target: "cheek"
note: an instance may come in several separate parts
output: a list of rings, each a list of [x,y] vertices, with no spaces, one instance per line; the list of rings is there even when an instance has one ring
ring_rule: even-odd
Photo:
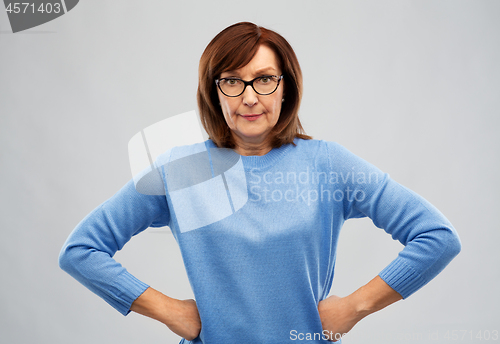
[[[227,120],[231,118],[234,114],[234,112],[233,108],[229,102],[221,102],[221,107],[224,115],[226,119]]]
[[[232,105],[230,101],[222,100],[222,98],[220,104],[226,123],[230,129],[234,129],[235,125],[235,108],[233,104]]]
[[[270,106],[270,110],[273,114],[276,120],[277,120],[280,114],[281,110],[282,103],[281,98],[280,98],[276,97],[278,98],[273,99],[271,103],[269,104]]]
[[[228,118],[227,117],[230,112],[230,108],[226,100],[219,94],[219,103],[224,116],[224,117]]]
[[[235,108],[232,106],[231,101],[225,97],[224,97],[219,94],[219,100],[221,108],[225,116],[230,115],[231,115],[235,112],[231,109]]]
[[[283,101],[282,103],[283,94],[282,90],[278,90],[275,95],[275,97],[273,97],[271,103],[268,105],[270,105],[270,109],[276,117],[276,121],[279,116],[281,112]]]

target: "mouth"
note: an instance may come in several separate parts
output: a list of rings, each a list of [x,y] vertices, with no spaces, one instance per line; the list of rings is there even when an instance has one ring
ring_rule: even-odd
[[[262,116],[262,112],[261,114],[245,114],[239,115],[242,117],[246,119],[247,120],[252,121],[256,120],[260,117]]]

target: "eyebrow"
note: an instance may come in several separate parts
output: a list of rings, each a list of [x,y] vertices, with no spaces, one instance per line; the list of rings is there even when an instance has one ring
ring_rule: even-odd
[[[268,72],[276,73],[277,71],[274,67],[268,66],[270,67],[266,67],[256,70],[258,71],[255,71],[254,75],[265,74],[270,73]],[[235,71],[225,71],[227,72],[222,72],[221,75],[223,74],[227,74],[237,76],[240,74]]]

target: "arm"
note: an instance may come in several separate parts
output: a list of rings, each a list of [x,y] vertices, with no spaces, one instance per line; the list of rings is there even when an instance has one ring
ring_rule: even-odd
[[[318,304],[318,309],[322,323],[323,329],[328,332],[327,336],[331,340],[338,340],[352,329],[355,324],[365,317],[397,301],[403,299],[401,295],[395,291],[385,282],[378,276],[377,276],[367,284],[346,297],[340,297],[333,295],[322,301]]]
[[[117,193],[94,210],[79,223],[67,239],[60,253],[59,260],[60,267],[93,292],[99,296],[124,315],[129,314],[131,303],[147,289],[148,285],[139,280],[132,275],[113,258],[114,254],[124,246],[132,237],[150,226],[158,227],[167,225],[169,221],[169,212],[165,196],[149,196],[138,193],[135,189],[134,184],[131,180]]]
[[[171,331],[184,338],[190,341],[197,337],[201,330],[201,322],[195,300],[179,300],[171,298],[150,287],[133,302],[130,310],[149,317],[165,324]]]
[[[131,180],[116,194],[93,211],[77,225],[62,248],[59,259],[60,267],[124,315],[132,311],[148,316],[165,324],[175,333],[189,340],[194,339],[200,332],[201,324],[195,300],[177,300],[164,295],[136,278],[112,258],[114,254],[124,246],[132,237],[150,226],[157,227],[168,225],[170,218],[168,207],[165,196],[144,195],[137,192]]]
[[[432,205],[420,196],[394,181],[375,167],[335,143],[329,146],[332,167],[339,174],[350,172],[356,175],[356,178],[348,179],[343,187],[358,197],[345,197],[343,201],[344,219],[370,217],[376,226],[383,229],[395,239],[399,241],[405,246],[398,256],[369,283],[345,298],[331,297],[320,302],[319,307],[321,317],[326,329],[335,333],[346,333],[362,318],[402,298],[407,298],[439,274],[461,249],[461,243],[451,223]],[[334,319],[339,312],[346,315],[344,320]]]

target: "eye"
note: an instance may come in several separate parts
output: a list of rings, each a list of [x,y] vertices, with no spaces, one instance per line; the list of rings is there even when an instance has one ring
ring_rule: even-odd
[[[224,83],[229,86],[236,86],[240,84],[240,80],[238,79],[231,79],[227,78],[229,79],[224,79]]]
[[[261,77],[260,77],[257,79],[256,80],[257,83],[261,85],[271,85],[277,83],[278,80],[276,76],[272,75],[266,75]]]

